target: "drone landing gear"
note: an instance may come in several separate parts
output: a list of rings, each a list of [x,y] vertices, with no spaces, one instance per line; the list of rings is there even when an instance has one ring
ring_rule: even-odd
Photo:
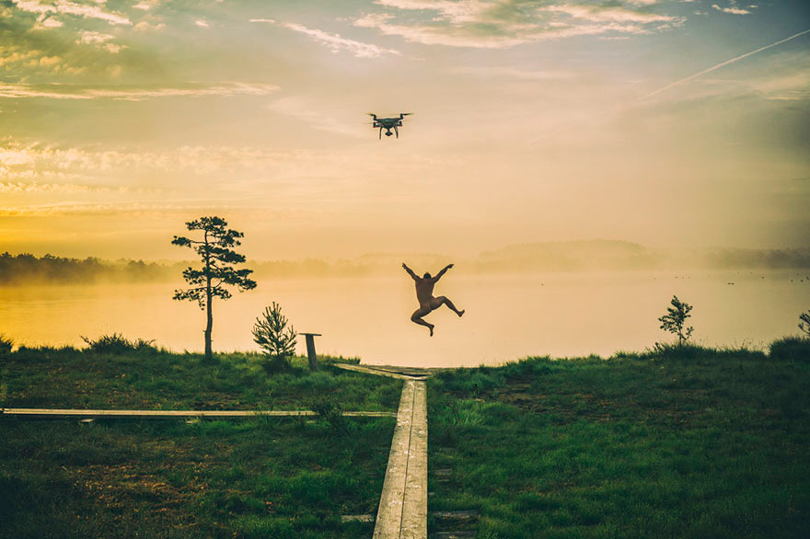
[[[398,129],[395,125],[394,129],[396,133],[396,137],[398,140]],[[390,131],[388,134],[390,135]]]

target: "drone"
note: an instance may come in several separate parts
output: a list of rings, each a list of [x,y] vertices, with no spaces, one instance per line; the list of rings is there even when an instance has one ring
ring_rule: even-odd
[[[412,114],[413,113],[400,113],[398,118],[378,118],[376,114],[368,113],[373,119],[372,128],[379,128],[379,137],[381,140],[382,134],[382,130],[386,129],[385,135],[390,137],[392,135],[391,128],[395,131],[397,139],[399,135],[398,127],[402,127],[402,121],[405,116]]]

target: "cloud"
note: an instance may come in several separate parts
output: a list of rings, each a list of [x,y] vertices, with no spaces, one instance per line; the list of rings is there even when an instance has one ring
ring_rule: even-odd
[[[206,20],[202,19],[196,19],[194,22],[195,25],[202,28],[210,28],[210,25]]]
[[[209,85],[191,84],[187,87],[164,88],[131,88],[121,87],[99,88],[77,88],[73,86],[56,84],[50,85],[0,84],[0,98],[41,98],[79,100],[100,99],[107,99],[131,101],[138,101],[152,98],[169,97],[228,97],[238,95],[266,95],[278,90],[278,86],[270,84],[231,82]]]
[[[357,137],[362,136],[362,131],[358,128],[353,127],[353,120],[345,121],[337,118],[331,117],[328,114],[317,109],[315,105],[304,98],[300,97],[288,97],[276,100],[269,104],[268,107],[272,111],[296,118],[306,123],[314,129],[320,130]]]
[[[68,183],[49,183],[27,182],[4,182],[0,181],[0,193],[80,193],[103,192],[126,192],[131,190],[126,187],[115,187]]]
[[[751,11],[744,9],[734,7],[730,7],[724,8],[714,3],[711,7],[719,11],[730,14],[739,15],[744,15],[751,14]]]
[[[429,45],[497,49],[545,40],[587,35],[638,35],[661,31],[683,24],[686,19],[660,13],[654,10],[658,7],[654,0],[628,0],[599,4],[578,0],[562,3],[551,3],[540,0],[463,0],[456,1],[399,0],[378,0],[374,3],[390,11],[365,14],[354,21],[355,26],[375,29],[386,35],[398,36],[410,41]]]
[[[160,0],[141,0],[140,2],[132,6],[134,10],[135,9],[145,11],[149,11],[158,5]]]
[[[102,20],[113,25],[132,25],[131,21],[124,15],[102,10],[103,3],[96,3],[91,5],[72,2],[68,0],[58,0],[51,2],[43,2],[40,0],[11,0],[12,4],[22,11],[41,15],[52,14],[60,14],[76,16],[78,17]]]
[[[348,51],[358,58],[378,58],[387,54],[394,55],[401,55],[398,51],[384,48],[371,44],[345,38],[337,34],[333,34],[316,29],[311,29],[299,24],[293,23],[281,23],[281,26],[293,31],[307,35],[328,48],[334,53],[338,53],[343,50]],[[273,19],[251,19],[250,22],[258,22],[275,23]]]
[[[229,207],[225,205],[193,205],[169,202],[155,203],[130,202],[112,203],[86,203],[75,201],[67,201],[62,203],[13,206],[0,207],[0,217],[35,217],[65,215],[108,215],[115,216],[125,213],[165,212],[174,210],[187,211],[193,209],[210,209],[215,206],[218,210]]]
[[[502,79],[509,78],[530,81],[541,81],[567,79],[573,78],[575,76],[573,72],[559,71],[547,71],[527,70],[514,67],[502,66],[482,66],[480,67],[461,67],[453,70],[455,73],[472,75],[481,77]]]
[[[647,24],[657,22],[674,22],[678,20],[676,17],[667,16],[647,11],[640,11],[617,6],[583,5],[566,4],[566,5],[551,6],[540,9],[548,12],[565,14],[575,19],[579,19],[591,22],[623,22]]]
[[[115,38],[115,36],[91,31],[82,31],[77,42],[79,44],[96,45],[114,54],[119,52],[127,46],[125,46],[109,42]]]

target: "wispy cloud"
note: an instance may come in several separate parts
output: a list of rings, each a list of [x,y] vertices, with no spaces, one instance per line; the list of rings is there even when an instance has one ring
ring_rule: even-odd
[[[59,14],[76,16],[77,17],[101,20],[113,25],[132,25],[131,21],[125,15],[103,10],[104,1],[92,4],[83,4],[72,2],[68,0],[60,0],[45,2],[38,0],[11,0],[12,4],[22,11],[43,15],[50,14]]]
[[[711,7],[714,9],[725,13],[737,15],[744,15],[751,14],[751,11],[735,7],[722,7],[714,3]]]
[[[68,194],[83,193],[109,193],[113,192],[122,193],[159,193],[163,190],[152,188],[132,188],[125,186],[120,186],[114,187],[110,186],[69,183],[54,183],[26,182],[21,181],[13,182],[4,182],[0,181],[0,193],[64,193]]]
[[[648,11],[642,11],[619,6],[608,5],[572,4],[550,6],[539,9],[543,11],[567,15],[574,19],[578,19],[591,22],[620,22],[645,24],[659,22],[676,22],[678,18]]]
[[[318,109],[317,105],[302,97],[293,96],[279,99],[274,101],[268,105],[269,110],[296,118],[304,122],[314,129],[320,130],[357,137],[363,134],[359,128],[352,127],[354,120],[343,120],[331,116],[327,113]]]
[[[131,101],[138,101],[152,98],[173,97],[227,97],[237,95],[266,95],[278,90],[278,86],[271,84],[229,82],[210,85],[193,84],[187,87],[137,88],[114,87],[106,88],[78,88],[71,86],[54,84],[48,85],[0,84],[0,98],[43,98],[76,100],[107,99]]]
[[[376,45],[345,38],[338,34],[334,34],[316,29],[312,29],[296,23],[278,23],[271,19],[251,19],[250,22],[257,22],[277,24],[288,29],[308,36],[330,49],[334,53],[338,53],[345,50],[359,58],[377,58],[386,55],[400,55],[400,52],[392,49],[383,48]]]
[[[108,51],[111,53],[116,54],[127,46],[109,42],[115,38],[115,36],[92,31],[82,31],[77,42],[79,44],[95,45]]]
[[[206,205],[171,202],[157,202],[153,203],[131,202],[86,203],[79,201],[66,201],[61,203],[12,206],[0,206],[0,217],[41,217],[63,215],[91,215],[96,216],[103,215],[118,216],[125,213],[130,214],[134,213],[163,212],[175,210],[186,211],[194,209],[210,209],[214,207],[221,211],[226,205],[221,206],[210,204]]]
[[[598,4],[582,0],[554,3],[538,0],[461,0],[457,1],[401,0],[377,0],[375,4],[395,11],[368,13],[356,19],[354,23],[357,27],[373,28],[386,35],[399,36],[409,41],[432,45],[497,49],[546,40],[585,35],[638,35],[661,31],[683,24],[685,19],[659,12],[660,6],[653,0],[629,0]]]
[[[149,11],[153,9],[153,8],[157,6],[160,0],[142,0],[131,7],[140,10],[145,11]]]
[[[513,67],[503,66],[482,66],[478,67],[462,67],[454,69],[453,72],[461,74],[467,74],[487,78],[507,78],[530,81],[543,81],[552,80],[569,79],[575,76],[573,72],[563,71],[529,70]]]

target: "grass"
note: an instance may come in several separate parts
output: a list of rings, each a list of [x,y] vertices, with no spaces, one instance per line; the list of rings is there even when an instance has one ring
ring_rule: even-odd
[[[89,424],[66,420],[0,418],[0,538],[81,538],[152,537],[159,538],[346,537],[371,536],[373,523],[340,523],[341,514],[373,514],[379,501],[395,418],[342,418],[340,410],[397,410],[401,381],[338,370],[325,365],[313,374],[303,367],[305,359],[296,358],[290,371],[269,376],[261,366],[261,356],[250,354],[217,355],[211,362],[198,355],[171,353],[135,343],[117,353],[44,348],[16,350],[0,357],[0,402],[7,407],[37,407],[174,409],[317,409],[323,414],[316,418],[254,418],[239,420],[186,422],[182,420],[97,420]]]
[[[430,511],[476,510],[481,517],[474,523],[450,525],[429,516],[430,533],[466,527],[486,539],[558,537],[810,537],[810,391],[810,344],[805,340],[777,340],[769,352],[662,346],[645,353],[563,360],[532,358],[503,366],[442,370],[428,381]],[[0,538],[81,537],[236,537],[369,537],[374,525],[367,523],[340,524],[340,515],[374,513],[379,499],[395,419],[344,419],[339,410],[396,410],[402,382],[324,367],[310,374],[299,357],[290,372],[267,375],[257,354],[222,354],[209,361],[197,355],[169,353],[136,343],[123,353],[26,348],[0,355],[0,401],[6,407],[317,409],[319,418],[254,418],[234,421],[108,420],[85,424],[76,421],[0,419]]]
[[[534,358],[496,368],[461,369],[442,372],[428,382],[431,511],[477,510],[481,516],[474,528],[479,538],[590,537],[805,537],[810,536],[810,468],[807,455],[810,437],[810,350],[805,342],[803,354],[787,361],[744,350],[716,350],[694,347],[618,355],[607,360],[595,357],[572,360]],[[442,529],[441,522],[429,521],[431,531]]]
[[[318,372],[310,373],[305,366],[305,358],[294,358],[291,371],[268,375],[262,367],[263,355],[247,353],[219,354],[209,361],[197,354],[177,354],[145,347],[120,353],[98,353],[88,350],[39,348],[33,349],[23,348],[0,358],[0,405],[8,407],[42,408],[183,409],[249,409],[278,410],[311,409],[313,402],[326,398],[334,400],[345,410],[396,411],[401,387],[401,382],[332,368],[327,362]]]
[[[76,538],[152,537],[156,538],[353,537],[371,535],[372,524],[342,525],[340,515],[374,513],[378,504],[394,422],[393,418],[348,421],[345,435],[336,436],[326,420],[305,421],[273,418],[238,421],[206,421],[190,424],[180,421],[109,421],[86,424],[62,420],[3,420],[0,424],[0,537],[12,539],[57,537]]]

